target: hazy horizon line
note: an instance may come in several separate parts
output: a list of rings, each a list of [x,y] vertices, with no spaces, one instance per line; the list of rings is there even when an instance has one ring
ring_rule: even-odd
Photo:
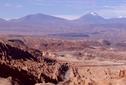
[[[79,16],[80,15],[52,15],[44,13],[38,13],[40,12],[36,13],[26,14],[22,16],[8,18],[4,18],[0,17],[0,18],[8,21],[8,20],[17,19],[27,16],[31,15],[42,14],[55,17],[64,19],[69,20],[75,20],[81,18],[81,17],[86,15],[87,14],[92,13],[90,12],[89,12]],[[122,16],[114,17],[106,17],[101,15],[97,13],[97,15],[103,17],[105,19],[119,18],[126,18],[126,16]],[[96,13],[96,12],[95,11],[95,13]]]

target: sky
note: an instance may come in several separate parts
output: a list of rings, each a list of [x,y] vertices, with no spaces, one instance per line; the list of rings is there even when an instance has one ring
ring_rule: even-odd
[[[0,0],[0,18],[9,19],[22,17],[26,15],[40,13],[51,15],[68,19],[75,19],[80,17],[87,13],[91,12],[95,12],[102,16],[106,18],[121,17],[125,17],[126,15],[126,0]]]

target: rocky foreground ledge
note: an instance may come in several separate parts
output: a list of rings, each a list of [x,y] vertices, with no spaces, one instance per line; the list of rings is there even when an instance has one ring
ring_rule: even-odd
[[[58,62],[54,59],[51,59],[45,56],[43,56],[42,52],[38,50],[28,48],[28,47],[21,48],[16,46],[12,44],[11,45],[6,42],[0,42],[0,77],[4,78],[11,77],[11,79],[12,85],[35,85],[37,83],[47,83],[58,84],[58,83],[63,81],[65,78],[66,73],[69,69],[70,68],[68,64],[66,63],[62,63]]]

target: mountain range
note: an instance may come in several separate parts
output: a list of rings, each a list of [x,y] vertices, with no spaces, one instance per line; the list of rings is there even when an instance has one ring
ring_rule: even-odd
[[[73,20],[69,20],[61,18],[48,15],[42,14],[41,13],[28,15],[17,19],[5,20],[1,18],[0,19],[0,32],[13,33],[24,33],[37,34],[41,35],[45,34],[49,34],[66,33],[84,33],[89,34],[95,36],[95,38],[99,36],[105,37],[109,38],[108,37],[114,35],[118,33],[119,35],[118,37],[126,34],[126,18],[116,18],[106,19],[94,12],[90,12],[92,13],[88,13],[81,17],[77,19]],[[109,36],[108,35],[109,33]]]

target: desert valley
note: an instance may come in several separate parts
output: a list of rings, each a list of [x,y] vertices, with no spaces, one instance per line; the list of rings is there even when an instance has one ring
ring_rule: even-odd
[[[46,36],[27,36],[5,35],[1,35],[0,40],[0,57],[1,55],[0,62],[0,78],[1,76],[0,83],[2,85],[125,85],[126,83],[126,60],[125,62],[126,56],[126,51],[123,46],[116,46],[120,44],[119,43],[114,45],[111,42],[103,40],[71,40],[59,38],[54,38]]]
[[[126,0],[0,0],[0,53],[0,85],[126,85],[126,10]]]

